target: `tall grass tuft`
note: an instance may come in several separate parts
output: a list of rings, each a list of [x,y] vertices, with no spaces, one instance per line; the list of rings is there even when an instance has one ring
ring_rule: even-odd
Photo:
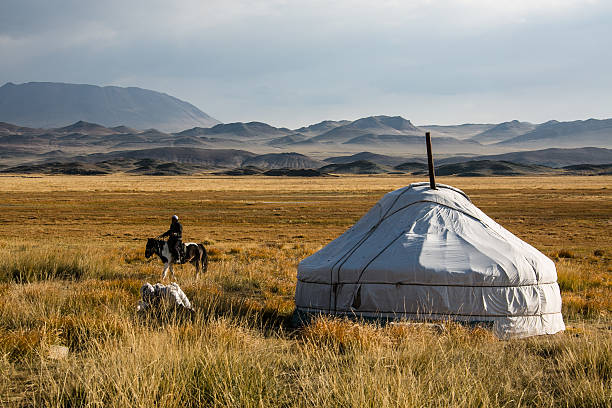
[[[108,260],[90,254],[70,252],[62,249],[22,247],[16,250],[9,250],[9,255],[0,259],[0,281],[5,282],[27,283],[39,281],[59,279],[66,280],[77,280],[89,277],[99,277],[112,274],[112,266]]]

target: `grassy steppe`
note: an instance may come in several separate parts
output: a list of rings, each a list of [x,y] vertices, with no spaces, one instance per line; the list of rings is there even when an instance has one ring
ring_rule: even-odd
[[[5,406],[335,406],[610,406],[612,402],[612,177],[450,178],[439,180],[463,189],[484,212],[556,261],[568,330],[558,335],[500,342],[487,331],[449,324],[441,328],[419,325],[381,327],[335,319],[321,319],[298,331],[285,324],[292,311],[297,262],[347,229],[386,192],[417,180],[391,176],[306,179],[251,177],[135,177],[117,176],[0,177],[0,344],[0,405]],[[180,215],[187,239],[206,243],[211,259],[208,272],[196,281],[191,265],[177,268],[177,280],[198,311],[192,321],[174,318],[144,322],[134,315],[142,283],[159,281],[161,263],[143,258],[145,239],[164,231],[172,213]],[[66,358],[56,358],[55,345],[68,346]]]

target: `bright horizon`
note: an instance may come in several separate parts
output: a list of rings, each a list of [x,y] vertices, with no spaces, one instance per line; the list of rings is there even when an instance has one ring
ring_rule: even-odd
[[[374,115],[402,116],[416,125],[445,125],[469,123],[498,123],[515,119],[539,124],[552,119],[562,121],[612,118],[612,4],[604,1],[552,0],[533,1],[519,0],[509,4],[482,0],[398,1],[339,1],[331,4],[321,1],[292,2],[278,0],[250,1],[183,1],[172,5],[161,1],[97,2],[66,0],[55,2],[6,0],[0,4],[0,79],[2,83],[59,82],[140,87],[166,93],[191,103],[223,123],[257,121],[294,129],[325,120],[350,120]]]

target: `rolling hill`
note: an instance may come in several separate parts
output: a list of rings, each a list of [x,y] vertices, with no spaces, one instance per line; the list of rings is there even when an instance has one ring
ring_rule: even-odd
[[[406,162],[406,159],[402,157],[390,156],[378,154],[370,152],[361,152],[356,154],[347,156],[340,156],[330,157],[324,160],[326,162],[332,164],[340,164],[349,163],[357,161],[363,161],[363,160],[375,163],[384,166],[395,166],[402,163]]]
[[[612,175],[612,163],[610,164],[606,164],[594,165],[586,164],[567,166],[563,167],[563,169],[569,172],[572,172],[579,175]]]
[[[322,167],[318,170],[325,173],[348,174],[380,174],[387,173],[391,171],[389,167],[380,165],[366,160],[359,160],[354,162],[335,164],[330,164]]]
[[[69,161],[75,162],[98,163],[105,161],[130,160],[141,160],[146,159],[161,162],[167,162],[196,165],[200,168],[212,169],[223,168],[234,168],[247,167],[258,168],[262,170],[286,168],[298,169],[319,168],[325,163],[297,153],[277,153],[258,155],[249,151],[234,149],[212,149],[177,147],[159,148],[117,151],[101,154],[93,154],[71,158]]]
[[[96,163],[101,161],[119,159],[151,159],[166,162],[170,162],[194,164],[205,166],[209,168],[232,167],[240,167],[245,160],[256,156],[255,154],[247,151],[231,149],[209,149],[178,147],[145,149],[118,151],[102,154],[93,154],[76,158],[80,161],[84,161],[92,163]]]
[[[166,94],[150,90],[133,87],[126,88],[114,86],[101,87],[92,85],[45,82],[32,82],[21,84],[15,84],[8,82],[0,88],[0,121],[15,123],[23,126],[51,128],[61,127],[79,121],[98,123],[104,126],[125,126],[141,129],[154,127],[166,131],[176,131],[196,126],[209,127],[219,123],[219,121],[211,117],[191,104]]]
[[[437,163],[444,164],[448,164],[473,160],[507,161],[520,164],[533,165],[542,165],[557,168],[571,165],[584,164],[605,164],[612,163],[612,149],[589,147],[570,149],[556,148],[528,151],[523,151],[494,155],[484,155],[473,157],[463,157],[459,156],[440,159]]]
[[[149,159],[116,159],[106,160],[94,163],[80,162],[50,162],[32,165],[26,165],[16,166],[8,169],[4,169],[3,173],[44,174],[90,175],[100,175],[121,172],[130,174],[163,176],[170,175],[186,175],[204,172],[209,168],[204,165],[171,162]]]
[[[428,170],[428,165],[424,163],[411,161],[413,162],[407,162],[394,166],[394,169],[400,171],[417,174],[425,174]]]
[[[278,169],[282,168],[305,169],[319,168],[325,164],[324,162],[310,158],[310,157],[297,153],[275,153],[259,155],[245,160],[242,164],[242,166],[251,166],[263,169]]]
[[[489,176],[503,176],[536,175],[551,175],[561,172],[546,166],[518,164],[504,161],[484,160],[473,160],[467,162],[443,165],[436,168],[436,175],[443,176],[461,176],[466,177]]]

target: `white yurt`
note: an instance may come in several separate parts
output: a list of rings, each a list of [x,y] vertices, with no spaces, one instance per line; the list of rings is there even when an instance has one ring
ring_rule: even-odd
[[[295,297],[296,313],[301,315],[326,314],[399,320],[453,320],[491,325],[496,335],[502,338],[519,337],[555,333],[565,329],[561,311],[561,300],[555,265],[549,258],[502,227],[476,207],[462,190],[439,184],[433,190],[428,183],[415,183],[387,194],[353,226],[340,236],[299,264]]]

